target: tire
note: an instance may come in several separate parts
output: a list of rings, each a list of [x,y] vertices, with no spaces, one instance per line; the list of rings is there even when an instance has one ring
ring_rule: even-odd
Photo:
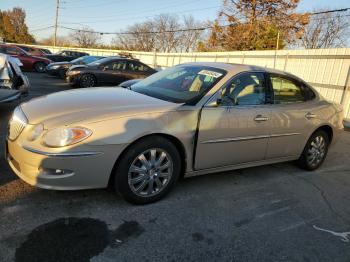
[[[91,74],[84,74],[80,77],[79,82],[79,87],[81,88],[85,88],[92,87],[96,86],[97,82],[95,76],[94,76]]]
[[[44,73],[46,69],[46,64],[42,62],[36,62],[34,65],[34,70],[39,73]]]
[[[180,155],[176,147],[168,140],[162,137],[157,136],[153,136],[144,139],[131,146],[122,156],[118,163],[114,176],[114,184],[116,191],[120,193],[125,200],[134,204],[148,204],[162,199],[175,185],[180,175],[181,169],[181,160]],[[153,154],[155,157],[151,158]]]
[[[298,166],[303,169],[310,171],[312,171],[318,169],[322,164],[327,156],[329,144],[329,138],[328,134],[324,131],[323,130],[319,130],[312,134],[312,135],[309,139],[300,157],[297,161]]]

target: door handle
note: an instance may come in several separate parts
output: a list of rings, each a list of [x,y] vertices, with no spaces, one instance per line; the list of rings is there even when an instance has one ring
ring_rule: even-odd
[[[269,120],[269,118],[261,115],[257,115],[254,119],[254,121],[258,122],[267,121]]]
[[[317,117],[317,115],[310,112],[309,112],[304,116],[309,120]]]

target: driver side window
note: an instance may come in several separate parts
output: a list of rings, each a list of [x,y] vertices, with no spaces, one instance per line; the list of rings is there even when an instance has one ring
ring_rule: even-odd
[[[246,73],[240,76],[239,76],[231,81],[222,91],[222,105],[226,106],[243,105],[258,105],[265,104],[266,100],[266,88],[264,74],[262,73]]]

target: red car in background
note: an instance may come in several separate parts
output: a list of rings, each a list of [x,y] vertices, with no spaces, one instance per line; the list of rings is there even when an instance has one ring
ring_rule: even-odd
[[[52,61],[46,58],[32,55],[15,45],[1,44],[0,45],[0,53],[3,53],[19,59],[23,65],[23,69],[26,70],[31,71],[33,70],[40,73],[45,72],[46,66],[52,62]]]
[[[47,54],[41,50],[41,49],[29,46],[20,45],[16,44],[15,46],[19,47],[20,48],[28,53],[33,56],[36,56],[45,57]]]

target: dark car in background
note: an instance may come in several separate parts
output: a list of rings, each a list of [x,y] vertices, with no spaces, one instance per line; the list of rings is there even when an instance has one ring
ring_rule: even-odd
[[[97,60],[105,58],[106,57],[98,56],[83,56],[69,62],[55,62],[50,64],[46,67],[46,71],[49,75],[58,76],[63,79],[65,78],[67,70],[73,65],[84,65],[97,61]]]
[[[23,69],[29,71],[33,71],[33,70],[40,73],[45,72],[45,70],[46,66],[52,62],[52,61],[47,58],[38,56],[34,56],[30,54],[16,45],[0,44],[0,53],[3,53],[19,59],[23,65]]]
[[[50,54],[52,54],[52,52],[48,49],[43,48],[39,48],[41,51],[47,55]]]
[[[84,56],[88,56],[90,54],[83,52],[74,51],[68,50],[63,50],[58,53],[54,54],[50,54],[46,55],[46,57],[55,62],[61,62],[68,61],[68,62],[80,57]]]
[[[101,59],[87,65],[72,66],[66,73],[67,77],[66,79],[69,84],[73,86],[83,87],[81,88],[107,85],[118,85],[126,80],[139,79],[145,78],[152,74],[157,72],[157,71],[135,59],[128,58],[122,57],[106,57],[108,58]]]

